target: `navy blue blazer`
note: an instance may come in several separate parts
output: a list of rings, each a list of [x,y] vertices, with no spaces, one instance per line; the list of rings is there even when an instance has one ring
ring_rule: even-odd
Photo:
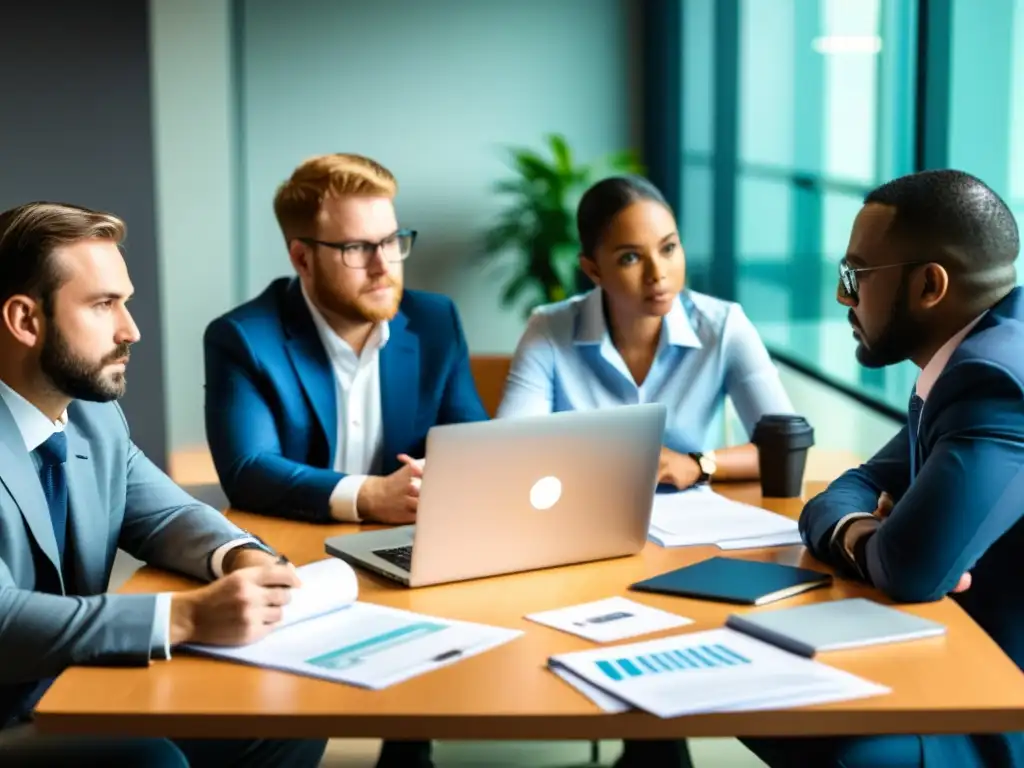
[[[207,437],[221,484],[233,508],[312,521],[330,522],[329,497],[343,475],[332,469],[337,443],[338,420],[334,374],[296,277],[274,280],[262,294],[213,321],[204,334],[205,372],[205,414]],[[466,342],[454,303],[445,296],[406,289],[379,360],[383,430],[383,473],[398,469],[398,453],[423,456],[427,431],[435,425],[488,419],[472,378]]]
[[[828,545],[834,526],[846,513],[874,511],[880,492],[887,491],[895,501],[892,511],[867,544],[867,570],[872,583],[897,602],[926,602],[940,599],[954,588],[963,572],[972,572],[972,587],[951,597],[1024,669],[1024,585],[1020,565],[1024,544],[1024,292],[1017,287],[984,316],[958,347],[931,390],[920,415],[917,445],[911,448],[906,426],[865,465],[845,473],[805,506],[799,522],[803,540],[815,557],[841,564]],[[1024,735],[1010,735],[974,738],[992,765],[1024,765]],[[911,477],[910,450],[917,450],[916,475]],[[941,764],[942,755],[929,755]]]

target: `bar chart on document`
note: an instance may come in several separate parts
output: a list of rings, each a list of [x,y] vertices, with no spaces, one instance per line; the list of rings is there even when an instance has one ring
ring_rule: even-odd
[[[629,677],[674,673],[702,669],[710,669],[750,664],[750,659],[720,643],[713,645],[702,645],[688,648],[672,649],[657,653],[597,661],[595,666],[612,681],[619,681]]]
[[[404,622],[400,619],[387,617],[392,620],[375,627],[376,634],[370,637],[306,660],[306,663],[319,667],[339,671],[357,666],[369,660],[372,656],[392,650],[402,645],[422,639],[448,628],[447,624],[420,621],[412,623]]]
[[[683,634],[637,643],[563,654],[549,658],[549,666],[572,685],[576,677],[617,699],[661,717],[672,717],[703,712],[753,710],[805,705],[883,694],[889,689],[808,658],[799,656],[738,632],[725,628]],[[586,687],[575,686],[587,696]]]

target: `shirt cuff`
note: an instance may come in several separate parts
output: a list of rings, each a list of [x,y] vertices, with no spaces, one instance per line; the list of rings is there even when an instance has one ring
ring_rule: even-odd
[[[155,613],[151,641],[151,658],[167,660],[171,658],[170,641],[170,629],[172,593],[158,593],[156,597]]]
[[[368,475],[359,475],[349,474],[342,478],[332,491],[329,501],[330,512],[334,519],[345,522],[362,522],[357,510],[357,502],[359,492]]]
[[[847,546],[845,540],[845,533],[853,523],[861,519],[878,520],[874,515],[866,513],[852,513],[843,517],[835,526],[830,541],[830,551],[839,558],[861,579],[867,580],[867,575],[863,566],[862,557],[857,556],[863,554],[862,547],[859,552]]]
[[[218,579],[223,577],[223,562],[227,553],[231,550],[241,545],[251,543],[256,544],[265,549],[267,548],[262,542],[250,536],[232,540],[218,547],[212,554],[210,558],[210,569],[214,579]]]
[[[833,527],[829,542],[829,550],[834,550],[836,546],[840,543],[840,539],[849,523],[856,519],[867,518],[873,518],[874,514],[861,512],[855,512],[846,515],[839,520]]]

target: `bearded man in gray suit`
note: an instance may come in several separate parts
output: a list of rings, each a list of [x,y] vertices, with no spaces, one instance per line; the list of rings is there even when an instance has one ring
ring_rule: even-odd
[[[126,229],[118,217],[70,205],[31,202],[0,214],[0,764],[54,766],[92,764],[127,766],[317,766],[325,741],[275,741],[123,739],[42,736],[31,726],[32,711],[52,680],[70,665],[145,666],[153,659],[169,659],[173,645],[189,642],[236,645],[255,641],[272,630],[298,581],[291,566],[279,563],[276,553],[179,488],[135,446],[117,400],[123,393],[130,348],[141,336],[126,305],[134,291],[119,247]],[[191,591],[150,595],[106,594],[115,551],[120,547],[143,561],[213,583]]]

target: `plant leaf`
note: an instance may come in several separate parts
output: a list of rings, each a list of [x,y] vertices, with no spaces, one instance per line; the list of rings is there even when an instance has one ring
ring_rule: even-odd
[[[619,172],[639,174],[644,173],[644,168],[635,151],[631,150],[618,151],[608,155],[605,161],[611,168]]]
[[[572,178],[574,174],[571,151],[564,137],[559,134],[549,134],[548,141],[552,150],[555,161],[555,166],[558,172],[564,177]]]
[[[519,150],[514,155],[514,162],[521,175],[529,182],[544,181],[550,183],[557,183],[558,175],[557,171],[553,168],[536,153],[529,150]]]

